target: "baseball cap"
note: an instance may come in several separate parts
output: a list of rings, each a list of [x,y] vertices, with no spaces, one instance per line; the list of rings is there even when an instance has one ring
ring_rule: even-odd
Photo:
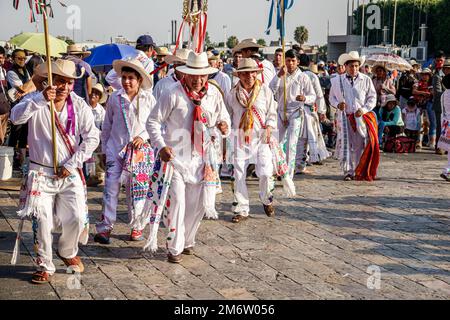
[[[140,46],[143,45],[147,45],[156,46],[156,45],[153,40],[153,38],[149,35],[141,35],[137,40],[136,45]]]

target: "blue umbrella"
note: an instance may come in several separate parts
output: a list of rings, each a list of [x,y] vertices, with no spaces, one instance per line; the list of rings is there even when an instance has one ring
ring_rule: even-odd
[[[99,67],[103,67],[112,66],[114,60],[132,57],[137,55],[137,50],[129,45],[117,44],[107,44],[89,50],[92,54],[83,60],[90,64],[92,68]]]

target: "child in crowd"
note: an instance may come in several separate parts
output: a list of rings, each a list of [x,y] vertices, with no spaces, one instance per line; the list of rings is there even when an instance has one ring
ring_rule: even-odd
[[[422,124],[421,119],[421,111],[417,106],[416,101],[414,97],[410,97],[407,102],[407,106],[402,110],[402,116],[405,127],[404,132],[406,136],[410,138],[415,140],[416,144],[418,143],[421,128]]]
[[[383,134],[387,137],[396,137],[396,135],[402,133],[404,124],[401,115],[401,110],[398,104],[396,97],[392,94],[388,94],[385,99],[383,106],[379,111],[379,116],[378,114],[379,122],[379,142],[381,147],[383,140]]]
[[[149,136],[145,126],[148,117],[156,102],[153,96],[148,89],[152,87],[152,81],[149,75],[138,60],[115,60],[113,64],[114,70],[121,76],[122,88],[111,95],[108,101],[101,136],[102,149],[106,155],[106,176],[103,200],[103,212],[102,221],[96,225],[97,233],[94,238],[95,241],[104,244],[110,244],[110,235],[117,217],[117,208],[121,184],[125,184],[127,196],[128,212],[131,228],[130,241],[144,240],[142,233],[149,220],[145,217],[144,206],[154,162],[153,150],[148,142]]]
[[[91,95],[90,93],[89,97],[89,101],[88,101],[94,116],[95,126],[101,131],[106,112],[103,105],[106,102],[107,96],[103,87],[99,82],[92,87]],[[86,162],[86,169],[88,178],[86,182],[88,186],[96,186],[99,184],[104,182],[104,175],[105,166],[103,158],[103,154],[101,152],[101,144],[94,153],[91,159]]]

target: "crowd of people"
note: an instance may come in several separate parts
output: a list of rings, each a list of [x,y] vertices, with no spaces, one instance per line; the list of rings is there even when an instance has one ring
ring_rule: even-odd
[[[354,51],[342,54],[336,62],[315,62],[297,46],[284,52],[281,48],[275,51],[273,61],[264,58],[255,39],[245,39],[232,48],[232,59],[227,61],[212,47],[199,54],[186,48],[178,48],[172,55],[167,48],[157,47],[150,35],[143,35],[137,39],[136,56],[114,61],[111,71],[102,80],[83,59],[90,53],[75,45],[69,46],[62,59],[51,60],[53,87],[47,84],[48,68],[43,58],[21,49],[14,50],[10,56],[0,47],[0,81],[12,104],[11,110],[0,116],[0,143],[16,148],[15,167],[24,173],[19,215],[23,218],[31,217],[37,252],[37,270],[32,279],[33,283],[47,283],[55,271],[52,256],[52,230],[61,228],[57,254],[67,265],[82,273],[84,267],[78,255],[78,243],[88,243],[89,219],[87,204],[87,186],[104,185],[102,220],[96,224],[94,242],[109,245],[116,220],[119,196],[123,185],[126,195],[132,242],[145,240],[143,231],[149,224],[152,231],[148,242],[153,248],[160,219],[168,229],[166,244],[169,262],[179,263],[185,255],[193,254],[196,234],[203,217],[218,218],[215,208],[216,194],[221,192],[221,179],[230,178],[233,195],[233,223],[240,223],[250,216],[250,206],[246,178],[252,175],[259,179],[259,198],[268,217],[274,217],[273,192],[277,178],[289,196],[295,194],[294,175],[308,173],[308,166],[321,164],[333,154],[339,160],[345,181],[358,180],[372,181],[376,178],[381,150],[390,140],[405,136],[419,149],[426,145],[440,154],[450,151],[450,60],[438,53],[432,70],[411,61],[412,69],[407,71],[387,70],[383,65],[367,66],[364,58]],[[53,145],[50,106],[52,100],[55,109],[56,151]],[[450,156],[441,177],[450,182]],[[55,151],[58,165],[55,172],[53,158]]]

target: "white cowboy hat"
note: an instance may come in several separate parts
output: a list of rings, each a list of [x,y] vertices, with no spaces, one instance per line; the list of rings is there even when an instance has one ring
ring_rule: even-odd
[[[361,66],[362,65],[363,65],[365,61],[365,57],[364,56],[360,57],[359,53],[356,51],[350,51],[349,53],[345,53],[340,55],[338,60],[338,64],[340,65],[344,65],[349,61],[359,61]]]
[[[388,94],[385,99],[384,104],[383,102],[383,107],[387,105],[390,102],[396,102],[397,104],[397,100],[395,96],[396,95],[390,94]]]
[[[191,51],[188,56],[187,60],[186,65],[177,68],[178,71],[188,75],[207,75],[216,73],[219,71],[217,68],[213,68],[209,66],[208,60],[206,52],[196,53]]]
[[[72,79],[78,79],[82,78],[85,72],[85,68],[81,66],[81,71],[79,75],[77,75],[77,70],[76,66],[74,62],[67,60],[60,59],[51,62],[51,73],[54,75],[60,75],[60,76]],[[44,62],[37,67],[36,72],[37,75],[43,77],[48,77],[48,71],[47,64],[48,63]]]
[[[256,71],[259,73],[260,73],[264,70],[260,68],[259,68],[257,63],[254,59],[250,58],[244,58],[240,60],[238,67],[233,73],[234,76],[239,76],[237,75],[241,72],[249,72]]]
[[[191,51],[190,49],[186,49],[182,48],[184,49],[177,49],[175,53],[173,55],[169,55],[165,57],[165,62],[168,64],[175,64],[173,63],[181,64],[185,64],[187,60],[188,56]]]
[[[107,98],[107,96],[104,89],[103,85],[99,83],[95,83],[97,84],[93,85],[92,90],[96,90],[100,92],[101,94],[101,96],[99,100],[99,104],[102,104],[106,102]]]
[[[243,40],[235,46],[232,50],[233,53],[237,51],[241,51],[246,48],[264,48],[264,46],[258,44],[255,38],[248,38],[250,39],[245,39]]]
[[[67,47],[67,51],[60,54],[75,55],[82,54],[84,59],[85,58],[92,54],[91,53],[90,51],[84,51],[80,45],[76,44],[72,44]]]
[[[122,67],[127,67],[131,68],[140,74],[141,77],[143,81],[141,87],[144,89],[148,89],[152,87],[153,85],[153,77],[150,76],[143,67],[141,62],[135,59],[134,59],[128,58],[130,59],[120,60],[114,60],[113,63],[113,67],[116,72],[119,76],[122,72]]]

